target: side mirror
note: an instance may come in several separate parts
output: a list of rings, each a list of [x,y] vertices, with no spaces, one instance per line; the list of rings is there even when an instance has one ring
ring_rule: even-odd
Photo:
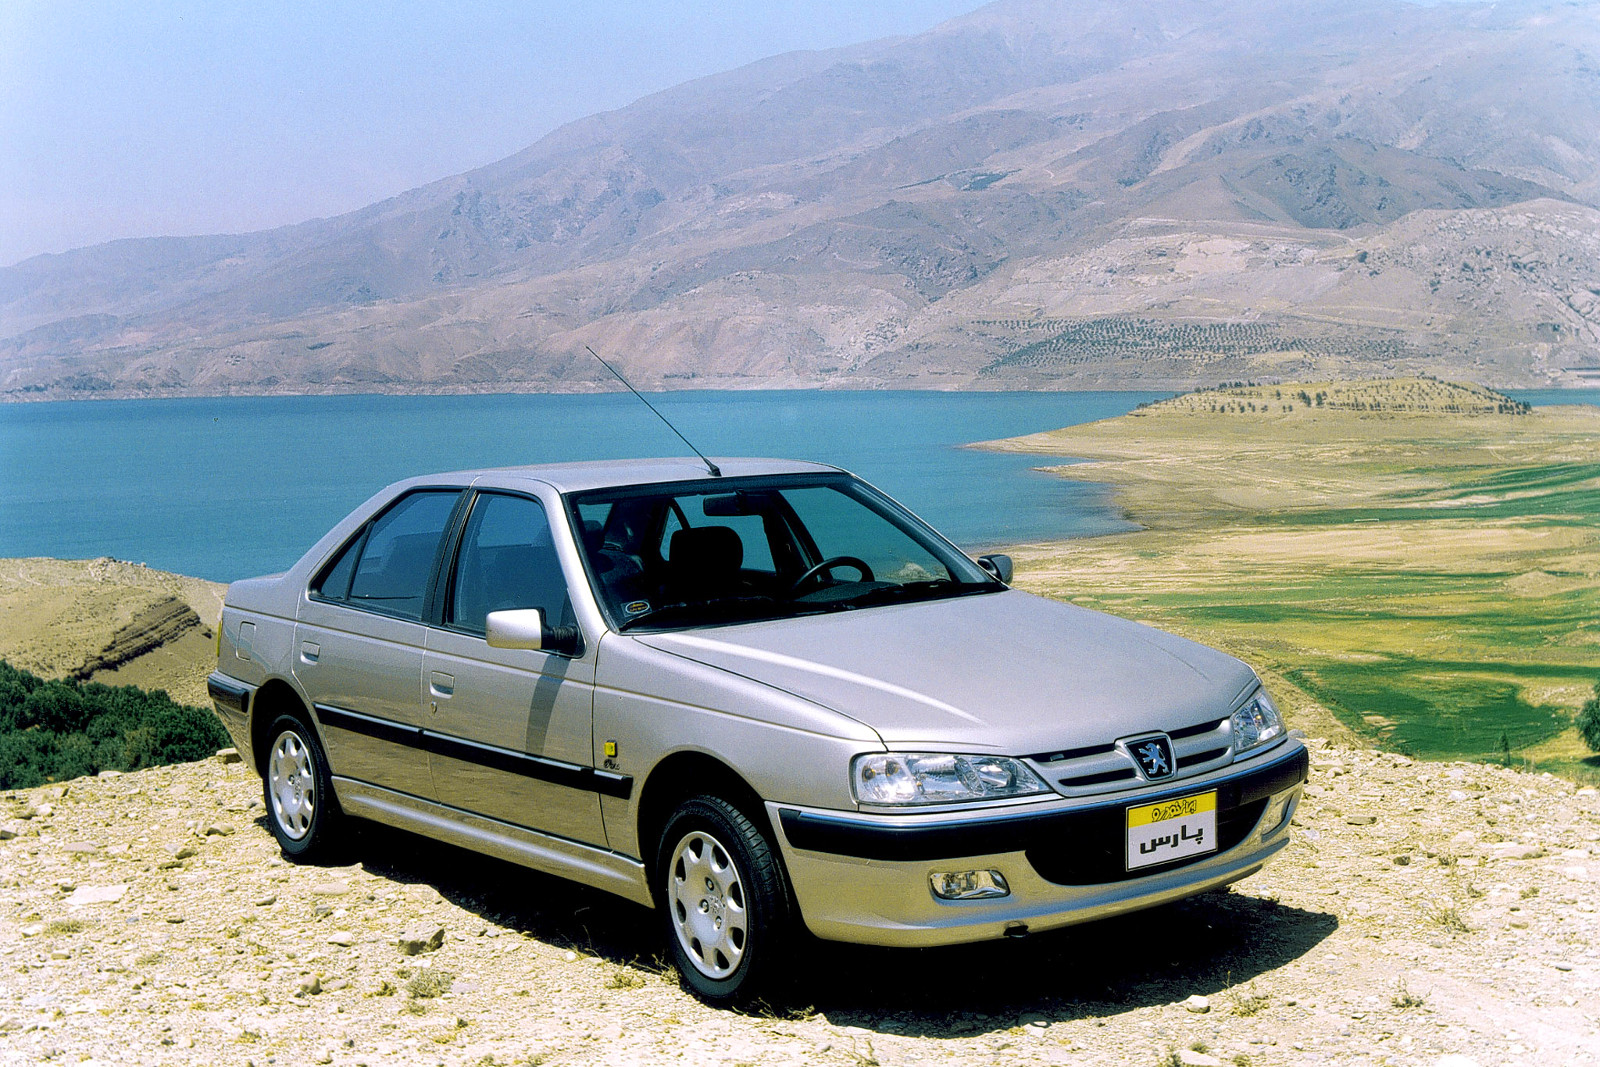
[[[536,608],[497,610],[487,614],[486,622],[486,637],[488,645],[495,648],[541,650],[545,648],[545,630],[543,612]]]
[[[569,656],[579,655],[582,646],[581,632],[577,626],[547,627],[543,612],[536,608],[491,611],[486,618],[486,641],[491,648],[538,650]]]
[[[1013,562],[1010,555],[995,553],[979,557],[977,561],[980,566],[1000,582],[1009,585],[1013,577]]]

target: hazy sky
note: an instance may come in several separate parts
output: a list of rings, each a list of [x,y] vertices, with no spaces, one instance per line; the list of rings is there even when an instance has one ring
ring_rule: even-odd
[[[334,214],[514,153],[565,121],[618,106],[670,85],[788,50],[825,48],[922,30],[981,5],[980,0],[620,0],[613,2],[354,3],[343,0],[76,2],[72,0],[0,0],[0,264],[120,237],[244,231]]]

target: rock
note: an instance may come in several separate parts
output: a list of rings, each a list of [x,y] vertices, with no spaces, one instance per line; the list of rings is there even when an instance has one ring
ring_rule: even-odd
[[[40,804],[37,808],[32,809],[37,816],[41,818],[50,817],[54,812],[54,808],[52,804]]]
[[[1181,1003],[1187,1012],[1199,1014],[1208,1013],[1211,1008],[1208,997],[1200,995],[1192,995]]]
[[[1377,817],[1372,815],[1358,814],[1346,816],[1345,821],[1348,825],[1357,826],[1361,826],[1372,825],[1376,823]]]
[[[24,938],[37,936],[45,931],[45,925],[41,923],[33,923],[22,927],[20,932]]]
[[[1491,859],[1500,860],[1520,860],[1540,858],[1545,854],[1543,849],[1535,845],[1512,843],[1511,842],[1489,845],[1485,850]]]
[[[233,827],[223,824],[218,824],[214,823],[207,826],[204,831],[204,836],[229,836],[235,832]]]
[[[406,900],[411,903],[422,904],[430,904],[442,901],[442,896],[435,888],[430,885],[414,883],[405,886],[404,893]]]
[[[242,762],[242,757],[236,748],[228,747],[219,750],[215,753],[214,758],[224,764],[233,764]]]
[[[313,975],[301,981],[297,989],[297,994],[301,996],[316,995],[322,993],[323,989],[318,975]]]
[[[254,900],[254,905],[260,907],[269,906],[277,902],[277,898],[276,894],[268,894]]]
[[[354,935],[348,931],[338,931],[327,937],[327,943],[342,947],[350,947],[354,942]]]
[[[84,841],[67,842],[62,847],[63,851],[78,854],[87,854],[97,852],[101,850],[101,846],[95,843]]]
[[[69,907],[73,907],[116,902],[122,899],[129,887],[126,883],[100,886],[80,886],[64,901]]]
[[[1454,835],[1450,840],[1451,845],[1470,847],[1478,843],[1478,835],[1472,831],[1468,830],[1463,830]]]
[[[350,887],[347,882],[339,881],[331,881],[315,885],[312,889],[313,894],[324,896],[336,896],[350,893]]]
[[[1051,1020],[1042,1014],[1030,1012],[1019,1016],[1018,1025],[1040,1029],[1048,1028],[1051,1024]]]
[[[0,841],[10,840],[15,838],[17,836],[16,832],[6,827],[0,826]]]
[[[1447,800],[1453,803],[1462,802],[1468,800],[1468,794],[1460,790],[1452,790],[1447,793]]]
[[[443,943],[445,936],[445,929],[441,926],[420,926],[409,929],[400,935],[397,941],[397,947],[401,954],[410,956],[437,950]]]
[[[112,769],[99,771],[97,777],[101,779],[112,779],[121,777],[123,772]]]
[[[1177,1062],[1185,1067],[1222,1067],[1223,1061],[1214,1056],[1189,1049],[1177,1050],[1176,1057]]]
[[[173,860],[180,861],[194,857],[198,854],[196,849],[187,845],[176,845],[168,847]]]

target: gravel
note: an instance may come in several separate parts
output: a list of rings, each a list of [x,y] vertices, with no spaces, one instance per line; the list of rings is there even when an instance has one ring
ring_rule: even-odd
[[[794,979],[753,1012],[713,1011],[680,990],[652,913],[595,891],[393,831],[367,828],[343,866],[309,867],[285,863],[260,818],[259,781],[240,764],[214,760],[1,795],[0,902],[0,1066],[47,1063],[473,1065],[526,1063],[879,1064],[1391,1064],[1403,1066],[1600,1063],[1600,796],[1559,779],[1487,765],[1420,762],[1312,741],[1315,768],[1292,846],[1263,872],[1232,887],[1160,909],[1028,939],[922,952],[811,944],[789,960]]]

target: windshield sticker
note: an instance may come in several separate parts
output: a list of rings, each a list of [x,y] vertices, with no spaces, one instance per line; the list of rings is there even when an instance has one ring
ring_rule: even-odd
[[[648,601],[642,600],[636,600],[625,605],[623,610],[630,616],[644,613],[650,610],[650,605]]]

